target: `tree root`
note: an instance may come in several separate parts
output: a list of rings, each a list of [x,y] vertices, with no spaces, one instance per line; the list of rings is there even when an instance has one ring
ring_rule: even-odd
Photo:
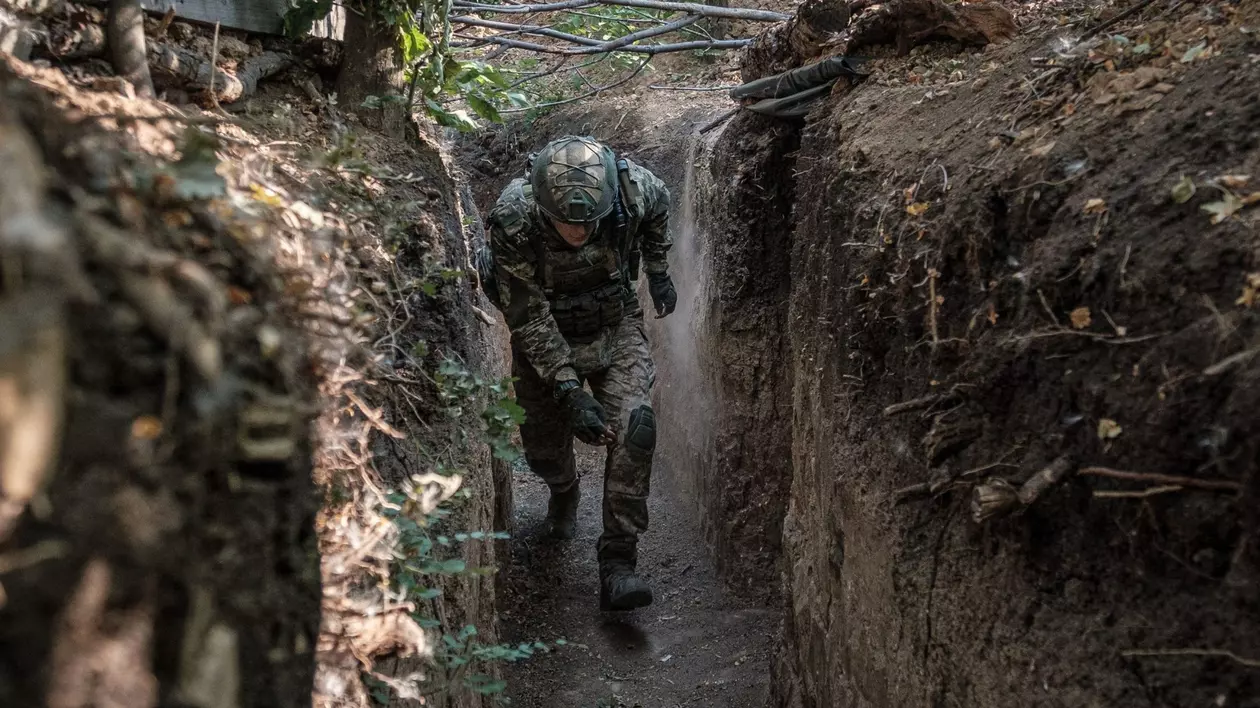
[[[980,523],[1024,509],[1036,502],[1045,492],[1061,483],[1074,469],[1073,460],[1067,456],[1061,456],[1026,480],[1018,489],[1004,479],[992,478],[976,486],[972,492],[971,509],[973,520]]]

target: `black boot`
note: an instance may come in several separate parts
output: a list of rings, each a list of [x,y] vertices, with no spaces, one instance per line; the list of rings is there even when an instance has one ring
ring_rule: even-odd
[[[630,568],[623,566],[617,566],[601,573],[600,610],[618,612],[632,610],[650,605],[654,599],[650,586]]]
[[[576,529],[577,514],[580,498],[580,488],[579,483],[576,479],[568,489],[560,492],[552,490],[548,505],[547,519],[550,527],[549,534],[555,539],[568,540],[574,537]]]

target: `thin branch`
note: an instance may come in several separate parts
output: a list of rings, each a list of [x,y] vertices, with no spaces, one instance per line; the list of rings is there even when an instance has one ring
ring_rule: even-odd
[[[731,49],[743,47],[752,43],[753,39],[738,39],[734,40],[702,40],[656,45],[632,45],[614,50],[620,52],[653,55],[681,51],[711,49]],[[608,51],[591,47],[569,48],[549,46],[536,43],[507,39],[500,36],[476,37],[465,35],[456,35],[472,41],[466,44],[454,45],[461,49],[488,43],[499,44],[515,48],[549,54],[564,55],[580,55]]]
[[[555,30],[545,26],[533,25],[526,25],[481,19],[476,17],[460,15],[450,18],[451,24],[460,24],[487,28],[492,29],[507,30],[509,34],[524,34],[554,38],[577,44],[594,47],[599,46],[604,43],[603,41]],[[502,37],[506,35],[494,35],[493,37]],[[485,37],[486,41],[492,39],[492,37]]]
[[[692,86],[678,86],[656,85],[649,85],[648,88],[653,90],[674,91],[708,92],[721,91],[727,91],[735,87],[733,86],[700,87]]]
[[[1085,467],[1078,470],[1081,475],[1099,476],[1130,481],[1139,481],[1165,485],[1172,485],[1217,491],[1241,493],[1243,484],[1229,480],[1207,479],[1157,473],[1145,473],[1119,470],[1103,467]]]
[[[1135,5],[1106,21],[1097,25],[1083,34],[1079,41],[1083,41],[1096,35],[1106,29],[1134,15],[1153,3],[1156,0],[1142,0]]]
[[[596,88],[584,94],[563,100],[545,103],[523,108],[507,109],[500,111],[500,113],[516,113],[567,104],[586,99],[629,82],[645,69],[653,57],[649,54],[636,69],[625,77],[605,86]]]
[[[1121,655],[1125,657],[1168,657],[1187,656],[1216,657],[1227,658],[1243,666],[1260,669],[1260,660],[1246,658],[1227,650],[1211,649],[1183,648],[1185,649],[1133,649],[1122,651]]]
[[[593,52],[604,52],[613,51],[632,44],[640,40],[673,32],[692,24],[702,19],[700,15],[685,15],[680,18],[660,26],[625,35],[617,39],[606,42],[592,49]]]
[[[730,8],[685,2],[670,2],[659,0],[602,0],[595,2],[588,0],[566,0],[561,2],[532,5],[498,5],[461,1],[453,2],[452,7],[457,10],[491,14],[522,14],[583,8],[598,6],[617,6],[682,12],[710,17],[769,22],[778,22],[790,19],[791,15],[769,11],[735,8]]]

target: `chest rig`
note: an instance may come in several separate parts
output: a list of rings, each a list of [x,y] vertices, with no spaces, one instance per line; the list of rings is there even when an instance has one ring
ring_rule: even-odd
[[[604,329],[615,325],[638,304],[632,285],[638,278],[640,256],[636,237],[643,214],[642,198],[638,186],[631,177],[628,160],[617,159],[617,193],[611,214],[599,221],[590,238],[580,247],[548,247],[548,235],[544,231],[546,217],[536,211],[530,233],[535,259],[536,282],[548,300],[551,313],[561,334],[576,341],[593,339]],[[526,199],[532,202],[532,189],[527,182],[524,187]]]

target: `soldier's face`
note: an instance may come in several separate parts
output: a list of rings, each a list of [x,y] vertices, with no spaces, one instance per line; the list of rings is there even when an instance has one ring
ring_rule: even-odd
[[[594,233],[595,223],[566,223],[551,219],[551,223],[563,240],[570,245],[575,247],[580,246]]]

